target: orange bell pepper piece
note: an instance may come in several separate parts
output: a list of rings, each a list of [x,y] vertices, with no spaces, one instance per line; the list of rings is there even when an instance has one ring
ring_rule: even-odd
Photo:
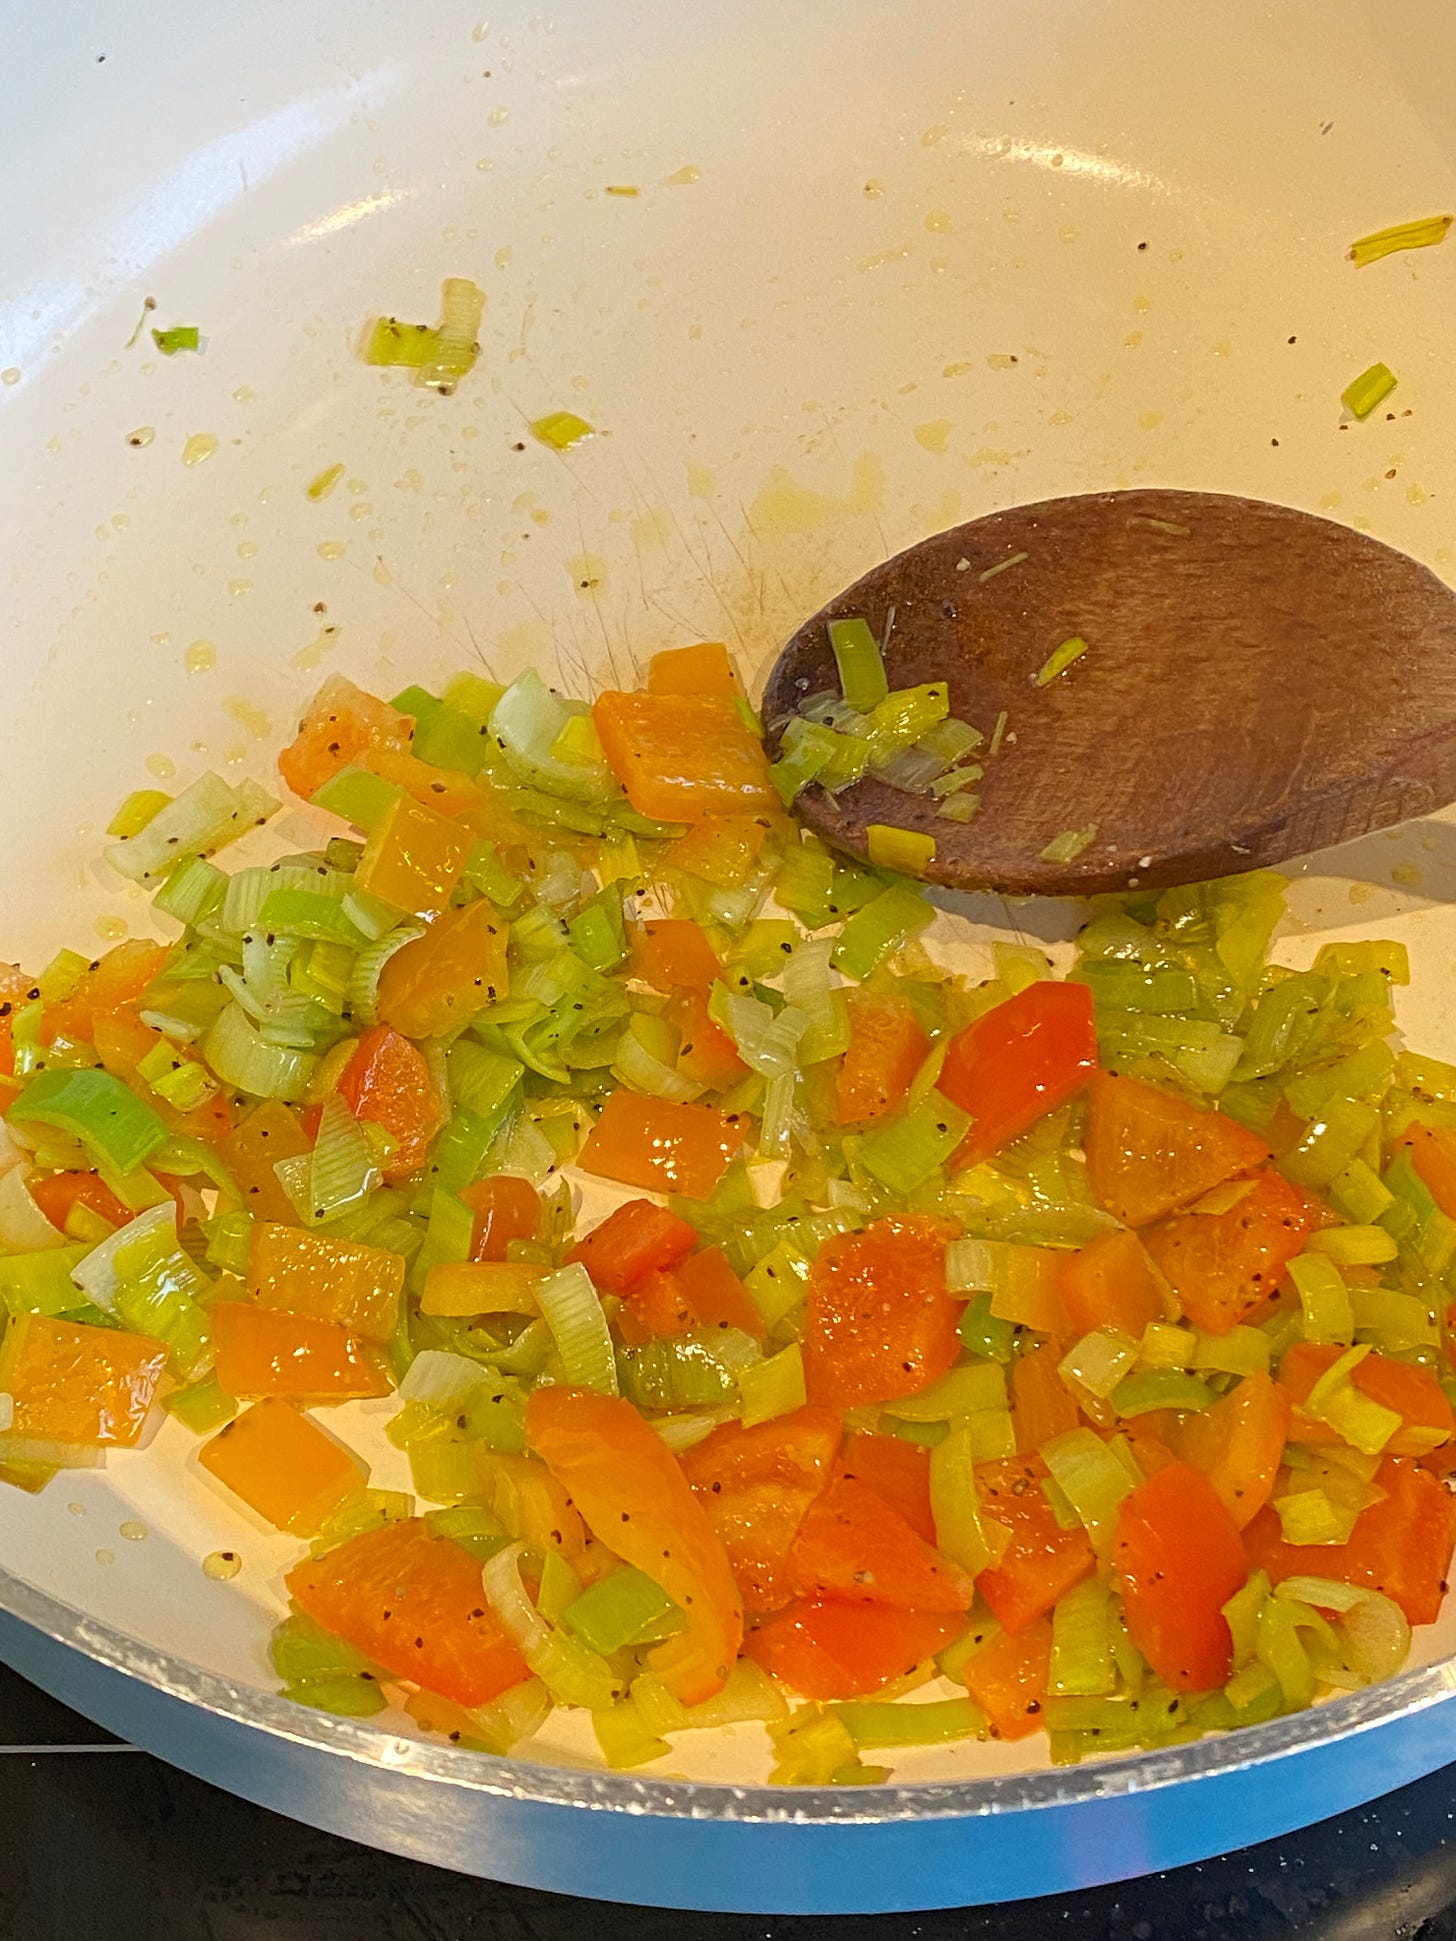
[[[620,1557],[649,1575],[686,1614],[686,1630],[653,1649],[648,1660],[653,1670],[684,1705],[701,1702],[722,1689],[743,1641],[742,1606],[724,1545],[674,1457],[653,1429],[629,1402],[588,1390],[557,1386],[534,1389],[526,1409],[527,1440],[568,1493],[591,1531]]]
[[[708,996],[702,989],[679,989],[670,992],[661,1014],[679,1033],[679,1048],[674,1067],[682,1078],[709,1091],[724,1092],[748,1076],[749,1068],[741,1058],[731,1037],[709,1016]]]
[[[238,1186],[247,1210],[258,1219],[297,1225],[297,1210],[284,1191],[274,1169],[277,1162],[307,1154],[312,1148],[296,1113],[279,1100],[265,1100],[252,1107],[219,1145],[219,1155]]]
[[[757,1340],[762,1340],[765,1332],[763,1318],[751,1295],[720,1248],[708,1246],[688,1256],[675,1268],[676,1276],[698,1325],[706,1328],[729,1327],[738,1329]]]
[[[1311,1227],[1307,1198],[1270,1167],[1256,1174],[1249,1191],[1224,1213],[1190,1211],[1143,1229],[1142,1240],[1149,1256],[1171,1284],[1185,1315],[1198,1327],[1211,1334],[1225,1334],[1252,1314],[1275,1290],[1285,1267],[1302,1249]]]
[[[790,1547],[788,1563],[791,1581],[800,1595],[918,1610],[966,1611],[974,1596],[974,1580],[960,1567],[918,1536],[904,1518],[870,1487],[851,1476],[840,1473],[810,1505]]]
[[[1239,1529],[1245,1529],[1271,1495],[1290,1430],[1291,1410],[1288,1390],[1263,1373],[1248,1375],[1208,1410],[1187,1415],[1168,1430],[1168,1440],[1178,1457],[1207,1476]]]
[[[690,919],[650,919],[628,925],[629,951],[628,974],[662,993],[678,988],[708,992],[724,974],[721,962],[700,925]]]
[[[445,1112],[425,1058],[415,1045],[387,1025],[376,1025],[365,1032],[339,1078],[338,1090],[357,1118],[378,1124],[396,1140],[396,1148],[382,1169],[385,1180],[395,1182],[419,1171],[427,1159],[431,1141],[444,1122]]]
[[[577,1159],[581,1169],[627,1185],[700,1199],[710,1196],[743,1141],[736,1122],[709,1105],[651,1099],[620,1088],[610,1094]]]
[[[1166,1306],[1163,1288],[1140,1239],[1129,1231],[1121,1230],[1100,1235],[1086,1246],[1068,1255],[1059,1275],[1058,1295],[1069,1326],[1079,1336],[1103,1326],[1116,1327],[1137,1341],[1148,1324],[1165,1318]]]
[[[111,948],[84,973],[68,997],[45,1005],[42,1034],[48,1044],[58,1038],[91,1042],[99,1019],[130,1007],[156,978],[169,953],[167,946],[140,939],[128,939]]]
[[[661,866],[680,870],[727,889],[741,888],[753,872],[772,822],[767,813],[754,816],[705,816],[687,829],[661,856]]]
[[[510,1242],[535,1240],[539,1227],[542,1208],[541,1196],[529,1180],[511,1174],[496,1174],[463,1187],[458,1197],[475,1213],[471,1252],[473,1262],[507,1262]]]
[[[808,1401],[839,1407],[890,1401],[922,1391],[951,1368],[960,1351],[957,1329],[963,1305],[945,1290],[945,1249],[957,1230],[952,1222],[930,1215],[912,1214],[883,1218],[862,1231],[833,1236],[821,1246],[809,1273],[806,1324],[802,1344]]]
[[[197,1451],[200,1465],[271,1525],[302,1537],[312,1536],[343,1501],[363,1486],[368,1474],[362,1461],[286,1400],[271,1398],[259,1401],[227,1424]]]
[[[1010,1742],[1027,1736],[1038,1728],[1048,1692],[1052,1638],[1051,1620],[1042,1616],[1018,1634],[1003,1630],[978,1649],[965,1663],[961,1676],[970,1694],[987,1714],[993,1736]]]
[[[472,834],[447,817],[403,794],[394,800],[369,835],[356,874],[357,885],[399,910],[434,918],[446,909],[474,845]]]
[[[599,695],[593,707],[593,719],[607,762],[626,790],[629,802],[639,813],[662,820],[691,823],[707,815],[728,815],[778,807],[761,741],[745,726],[731,700],[713,695],[652,694],[609,690]]]
[[[856,989],[847,995],[851,1036],[835,1079],[835,1123],[845,1126],[878,1118],[901,1102],[930,1050],[929,1039],[910,1001],[902,996],[876,994]]]
[[[650,695],[710,695],[733,701],[740,691],[726,646],[719,642],[704,642],[679,648],[663,650],[652,656],[648,664],[647,688]]]
[[[1098,1065],[1091,989],[1079,984],[1043,981],[1035,983],[970,1023],[951,1043],[937,1084],[940,1091],[972,1116],[974,1123],[951,1162],[960,1168],[981,1162],[1083,1089]]]
[[[537,1315],[540,1311],[534,1290],[548,1270],[533,1264],[498,1261],[472,1262],[438,1262],[428,1268],[419,1299],[421,1314],[461,1318],[490,1313]]]
[[[1157,1472],[1125,1498],[1119,1509],[1112,1551],[1115,1581],[1122,1597],[1129,1636],[1163,1682],[1175,1691],[1205,1692],[1225,1684],[1232,1671],[1232,1638],[1221,1607],[1246,1582],[1250,1565],[1237,1524],[1208,1478],[1184,1462],[1174,1462]]]
[[[936,1543],[936,1531],[930,1496],[929,1450],[895,1435],[858,1432],[846,1438],[837,1472],[854,1478],[872,1490],[902,1517],[911,1529],[929,1545]]]
[[[1019,1455],[1033,1454],[1044,1442],[1079,1425],[1080,1407],[1060,1375],[1059,1364],[1064,1350],[1056,1340],[1045,1340],[1013,1362],[1010,1377],[1010,1402]]]
[[[1234,1120],[1218,1112],[1202,1110],[1140,1081],[1099,1072],[1090,1084],[1088,1122],[1084,1141],[1089,1181],[1099,1202],[1125,1224],[1138,1228],[1185,1207],[1228,1179],[1254,1171],[1271,1158],[1266,1142]]]
[[[391,1384],[379,1363],[356,1337],[336,1324],[243,1302],[214,1301],[209,1309],[218,1385],[228,1394],[241,1397],[274,1396],[301,1402],[334,1402],[390,1393]]]
[[[529,1675],[524,1659],[482,1595],[480,1562],[459,1545],[429,1529],[422,1519],[411,1517],[352,1538],[318,1559],[304,1559],[284,1579],[292,1597],[305,1614],[395,1676],[425,1687],[462,1706],[474,1708],[494,1698]]]
[[[388,959],[380,975],[376,1008],[380,1020],[411,1039],[434,1037],[461,1028],[485,1008],[508,994],[509,976],[506,959],[506,926],[493,905],[482,898],[438,916],[425,935],[405,944]]]
[[[1433,1371],[1372,1351],[1353,1367],[1350,1379],[1359,1392],[1403,1417],[1401,1425],[1382,1452],[1389,1456],[1426,1454],[1435,1434],[1444,1442],[1456,1435],[1456,1413]],[[1290,1439],[1304,1444],[1333,1445],[1343,1440],[1333,1428],[1304,1413],[1302,1407],[1316,1382],[1345,1350],[1335,1345],[1295,1342],[1286,1351],[1279,1365],[1278,1382],[1295,1408],[1289,1431]]]
[[[1414,1121],[1404,1129],[1396,1144],[1409,1150],[1415,1169],[1441,1210],[1449,1217],[1456,1217],[1456,1138],[1449,1127],[1430,1127]]]
[[[323,683],[306,711],[294,741],[279,755],[278,766],[283,780],[294,793],[307,799],[327,780],[345,766],[356,765],[362,752],[379,746],[407,747],[413,723],[411,719],[340,675],[333,675]]]
[[[388,1341],[394,1334],[404,1282],[404,1260],[398,1253],[308,1232],[299,1227],[259,1222],[252,1228],[247,1279],[248,1295],[258,1306],[333,1324],[376,1344]]]
[[[1252,1521],[1245,1535],[1251,1566],[1266,1570],[1275,1584],[1292,1575],[1314,1575],[1378,1590],[1394,1599],[1412,1625],[1433,1623],[1440,1613],[1447,1586],[1456,1538],[1456,1500],[1430,1472],[1408,1459],[1386,1457],[1372,1478],[1384,1499],[1360,1512],[1346,1544],[1297,1546],[1284,1542],[1277,1513],[1266,1506]]]
[[[57,1229],[66,1233],[68,1216],[79,1203],[116,1228],[128,1224],[134,1216],[94,1171],[62,1171],[27,1183],[33,1201]]]
[[[1096,1558],[1083,1527],[1062,1530],[1041,1485],[1049,1473],[1039,1455],[1020,1455],[977,1464],[975,1476],[985,1515],[1010,1531],[1010,1542],[998,1563],[979,1572],[976,1585],[1005,1631],[1016,1635],[1050,1612],[1061,1597],[1095,1570]]]
[[[166,1343],[144,1336],[27,1313],[11,1318],[0,1351],[0,1391],[14,1398],[9,1435],[68,1443],[133,1447],[140,1439],[168,1357]]]
[[[654,1202],[640,1198],[621,1205],[574,1245],[567,1262],[584,1264],[596,1287],[623,1296],[653,1272],[674,1269],[691,1253],[697,1242],[697,1232],[689,1223]]]
[[[792,1600],[794,1593],[788,1554],[808,1507],[828,1484],[843,1430],[835,1411],[805,1408],[748,1428],[736,1423],[725,1423],[681,1457],[682,1469],[724,1546],[746,1610],[757,1612],[775,1611]]]
[[[867,1696],[915,1669],[917,1665],[951,1642],[964,1627],[964,1617],[955,1613],[909,1611],[891,1607],[800,1600],[773,1614],[747,1636],[744,1653],[809,1701],[823,1702]]]

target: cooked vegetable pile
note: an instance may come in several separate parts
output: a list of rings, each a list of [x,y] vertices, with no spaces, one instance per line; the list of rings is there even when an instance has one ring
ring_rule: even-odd
[[[122,805],[109,855],[178,936],[6,974],[1,1035],[0,1475],[25,1489],[139,1444],[158,1406],[200,1438],[200,1464],[233,1499],[302,1543],[272,1659],[292,1698],[345,1714],[401,1703],[422,1727],[497,1754],[522,1744],[556,1706],[585,1707],[610,1765],[667,1759],[677,1731],[761,1720],[783,1783],[866,1783],[895,1748],[1046,1730],[1054,1759],[1173,1742],[1287,1711],[1394,1671],[1442,1603],[1456,1522],[1448,1280],[1456,1257],[1456,1068],[1397,1048],[1391,990],[1408,976],[1398,944],[1327,944],[1302,972],[1267,963],[1284,884],[1267,874],[1093,905],[1065,981],[1034,950],[998,944],[989,982],[952,974],[917,941],[935,913],[914,881],[839,861],[789,819],[722,647],[659,654],[643,690],[568,701],[528,672],[504,690],[471,674],[383,701],[331,679],[279,763],[285,784],[336,821],[316,850],[227,874],[210,857],[277,807],[260,789],[205,776],[173,799],[149,790]],[[373,1488],[336,1403],[392,1395],[414,1495]],[[569,1165],[613,1211],[579,1226]],[[931,768],[948,775],[973,743],[940,735]],[[846,686],[874,676],[851,640]]]

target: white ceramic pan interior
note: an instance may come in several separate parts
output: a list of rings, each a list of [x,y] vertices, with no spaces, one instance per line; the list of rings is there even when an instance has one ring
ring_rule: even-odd
[[[0,954],[38,965],[62,942],[96,950],[148,912],[95,858],[111,809],[134,786],[183,784],[206,767],[264,778],[310,691],[335,669],[383,692],[480,664],[505,677],[530,663],[571,688],[687,639],[725,638],[757,677],[798,620],[885,554],[995,506],[1082,490],[1160,483],[1264,496],[1349,521],[1450,575],[1456,534],[1456,244],[1356,271],[1343,254],[1354,235],[1456,202],[1456,48],[1443,0],[1169,8],[1149,0],[984,0],[983,5],[737,0],[724,10],[566,0],[551,8],[323,0],[203,10],[171,0],[97,0],[56,15],[13,12],[0,71],[0,451],[0,759],[8,838],[0,849]],[[76,1642],[64,1605],[107,1626],[132,1678],[277,1723],[263,1647],[295,1549],[200,1475],[189,1435],[169,1422],[150,1449],[31,1497],[0,1491],[5,1608]],[[1412,1040],[1456,1057],[1453,834],[1441,819],[1302,866],[1284,953],[1302,963],[1325,936],[1401,935],[1417,969],[1401,1013]],[[473,276],[488,292],[479,366],[451,398],[359,361],[362,327],[378,312],[432,319],[444,276]],[[767,1770],[762,1731],[745,1728],[675,1747],[653,1799],[613,1780],[593,1803],[710,1820]],[[671,1888],[624,1874],[597,1891],[734,1905],[891,1906],[973,1897],[964,1878],[908,1885],[875,1860],[841,1886]],[[978,898],[940,920],[936,942],[972,963],[995,935],[1070,936],[1074,911]],[[904,1757],[896,1780],[975,1783],[1037,1763],[1036,1749],[971,1745]],[[478,1833],[443,1858],[586,1891],[544,1843],[506,1855]],[[299,1720],[305,1758],[342,1745],[358,1770],[411,1760],[387,1734]],[[1377,358],[1401,380],[1374,418],[1347,424],[1339,392]],[[1174,1849],[1083,1854],[1022,1891],[1131,1870]],[[560,457],[527,434],[528,421],[566,407],[599,435]],[[198,324],[204,353],[165,358],[131,333],[150,297],[146,324]],[[530,1756],[548,1769],[591,1761],[589,1738],[552,1723]],[[863,1828],[916,1816],[913,1792],[832,1811]],[[347,1428],[395,1481],[376,1403]],[[470,1783],[464,1755],[429,1755],[436,1799]],[[317,1815],[417,1851],[421,1841],[320,1805]],[[200,1559],[223,1547],[245,1559],[231,1584],[204,1578]],[[55,1655],[11,1643],[17,1663],[62,1685]],[[296,848],[318,823],[292,810],[269,839]],[[1456,1649],[1450,1622],[1417,1640],[1426,1662]],[[1441,1679],[1390,1701],[1390,1717],[1430,1705]],[[337,488],[314,502],[307,483],[339,463]]]

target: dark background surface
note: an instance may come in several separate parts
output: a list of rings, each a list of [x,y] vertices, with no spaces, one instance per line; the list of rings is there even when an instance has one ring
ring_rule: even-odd
[[[1296,1836],[1173,1873],[1068,1897],[921,1916],[806,1918],[690,1914],[590,1903],[462,1877],[373,1851],[273,1816],[126,1748],[8,1673],[0,1670],[0,1936],[5,1941],[586,1941],[1040,1941],[1285,1941],[1456,1941],[1456,1768]]]

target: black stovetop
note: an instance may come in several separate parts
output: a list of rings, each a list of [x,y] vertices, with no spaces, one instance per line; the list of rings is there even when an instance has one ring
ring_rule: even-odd
[[[1307,1832],[1176,1872],[1067,1897],[916,1916],[818,1918],[708,1915],[602,1905],[470,1879],[356,1846],[250,1806],[119,1743],[0,1668],[0,1936],[5,1941],[831,1941],[1076,1941],[1393,1941],[1456,1941],[1456,1767]]]

